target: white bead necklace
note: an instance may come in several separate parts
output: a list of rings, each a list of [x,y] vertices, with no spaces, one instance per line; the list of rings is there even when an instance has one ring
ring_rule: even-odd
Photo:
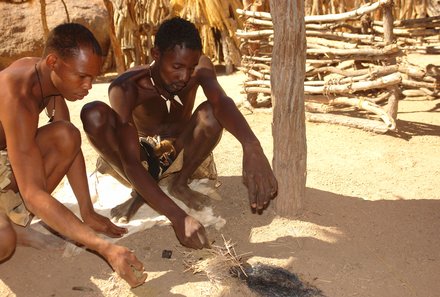
[[[167,107],[168,113],[170,113],[171,103],[171,99],[167,98],[159,92],[159,90],[157,87],[152,75],[151,68],[154,65],[155,61],[154,61],[150,63],[149,68],[149,72],[151,84],[152,84],[156,91],[165,102]],[[176,94],[175,94],[172,99],[178,103],[183,106],[183,104],[178,95]]]

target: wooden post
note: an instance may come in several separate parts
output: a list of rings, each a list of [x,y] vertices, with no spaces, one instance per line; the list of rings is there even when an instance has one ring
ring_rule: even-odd
[[[278,0],[271,0],[270,5],[274,29],[274,45],[272,54],[271,75],[271,84],[273,108],[273,125],[272,129],[274,140],[274,147],[273,166],[279,187],[278,195],[274,202],[275,212],[281,216],[290,217],[300,214],[305,194],[306,174],[306,159],[307,155],[306,148],[304,98],[304,87],[306,52],[306,43],[304,13],[304,0],[292,0],[288,1]]]
[[[390,44],[394,42],[393,25],[394,19],[392,9],[392,4],[390,5],[384,5],[383,10],[383,22],[384,36],[384,40],[386,44]],[[398,106],[398,102],[402,97],[400,87],[398,85],[390,87],[391,95],[389,99],[388,98],[387,111],[388,113],[393,120],[396,120],[397,116]],[[388,65],[396,65],[396,58],[392,58],[385,62]]]

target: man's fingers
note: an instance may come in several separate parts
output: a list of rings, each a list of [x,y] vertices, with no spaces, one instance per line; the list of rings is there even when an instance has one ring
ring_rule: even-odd
[[[112,223],[112,228],[111,226],[112,232],[113,232],[118,235],[121,236],[127,233],[129,229],[117,226]]]
[[[267,207],[270,200],[276,196],[278,190],[277,186],[277,182],[273,175],[268,177],[260,174],[255,175],[247,175],[253,177],[247,181],[248,191],[250,204],[252,209],[255,209],[261,211]]]
[[[136,287],[143,284],[148,276],[148,274],[144,271],[137,271],[132,269],[134,268],[130,267],[129,267],[123,277],[132,288]]]
[[[142,263],[138,260],[133,251],[130,251],[128,256],[126,259],[127,263],[129,268],[127,272],[124,276],[124,279],[129,283],[132,288],[136,287],[144,283],[148,275],[144,270],[144,267]]]
[[[133,253],[132,251],[131,254],[131,255],[128,260],[130,265],[134,267],[135,269],[139,271],[143,271],[144,270],[144,266],[143,266],[142,262],[139,261]]]
[[[247,181],[248,190],[248,194],[249,198],[250,206],[255,209],[257,207],[256,198],[256,185],[254,180],[249,180],[251,181]]]
[[[269,179],[271,188],[271,192],[270,192],[272,200],[274,198],[275,198],[278,193],[278,184],[276,178],[273,176],[272,175],[270,179]]]
[[[104,233],[108,236],[114,238],[121,237],[127,232],[120,228],[115,228],[111,226],[109,228],[108,227]]]
[[[211,247],[208,239],[206,233],[198,232],[197,231],[197,235],[199,240],[202,245],[201,248],[209,248]]]
[[[107,218],[106,219],[106,224],[107,228],[106,232],[108,236],[113,237],[120,237],[127,233],[128,231],[126,228],[120,227],[116,225]]]

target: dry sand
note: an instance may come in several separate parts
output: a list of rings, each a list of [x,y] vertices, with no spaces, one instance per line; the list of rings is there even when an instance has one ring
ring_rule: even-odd
[[[246,254],[245,259],[250,263],[260,262],[286,268],[323,291],[326,296],[424,297],[439,296],[440,288],[440,199],[439,195],[440,181],[440,101],[415,101],[405,100],[400,102],[398,118],[399,132],[381,135],[345,127],[323,124],[307,123],[308,173],[304,211],[301,216],[292,220],[277,217],[270,209],[262,215],[253,214],[249,211],[246,188],[241,184],[241,168],[242,152],[238,142],[227,132],[214,152],[222,185],[219,190],[223,200],[214,202],[214,212],[227,220],[226,225],[219,231],[208,228],[210,239],[220,246],[223,242],[222,237],[235,243],[235,249],[238,254]],[[0,296],[46,297],[53,296],[253,296],[251,291],[244,286],[231,281],[222,286],[211,284],[205,275],[185,272],[185,255],[189,250],[180,246],[170,225],[145,230],[125,238],[119,242],[134,250],[149,274],[146,284],[132,290],[112,272],[109,266],[96,255],[88,252],[69,258],[62,257],[62,253],[18,247],[12,259],[0,265]],[[251,113],[243,108],[243,113],[260,140],[268,157],[272,159],[271,113],[261,112]],[[93,100],[107,100],[107,84],[96,84],[85,100],[70,104],[72,120],[80,127],[79,112],[83,103]],[[219,80],[229,95],[238,101],[243,100],[240,83],[244,77],[240,72],[229,76],[220,76]],[[93,171],[96,154],[84,138],[83,146],[88,172]],[[171,259],[162,258],[162,250],[172,250]]]

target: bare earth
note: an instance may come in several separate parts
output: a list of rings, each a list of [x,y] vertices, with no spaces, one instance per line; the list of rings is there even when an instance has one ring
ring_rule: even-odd
[[[404,101],[399,102],[398,133],[380,135],[341,126],[307,123],[308,170],[305,206],[301,216],[291,220],[278,217],[270,210],[261,215],[252,214],[249,209],[246,189],[241,182],[241,169],[242,151],[239,144],[229,133],[225,133],[214,153],[222,186],[219,190],[223,200],[213,202],[215,214],[223,216],[228,223],[219,231],[208,227],[210,239],[218,245],[224,244],[222,237],[235,243],[235,249],[238,254],[246,254],[245,260],[252,264],[260,262],[285,268],[299,276],[301,280],[317,287],[327,296],[423,297],[440,296],[440,195],[440,156],[440,101]],[[12,259],[0,265],[0,296],[43,296],[256,296],[246,287],[232,280],[222,285],[215,285],[203,274],[192,274],[184,264],[185,256],[190,250],[180,246],[170,226],[160,226],[137,233],[121,240],[123,244],[134,250],[149,274],[147,282],[142,286],[132,290],[112,272],[109,266],[95,254],[85,252],[73,257],[62,257],[62,253],[18,247]],[[241,109],[262,143],[267,156],[272,159],[271,112],[251,112]],[[96,84],[86,100],[70,104],[72,119],[80,129],[79,112],[83,103],[93,100],[107,100],[107,84]],[[230,76],[220,76],[219,80],[229,95],[239,102],[244,99],[240,84],[245,77],[241,72]],[[96,154],[84,137],[83,148],[89,172],[93,171]],[[162,258],[162,250],[172,250],[171,259]]]

